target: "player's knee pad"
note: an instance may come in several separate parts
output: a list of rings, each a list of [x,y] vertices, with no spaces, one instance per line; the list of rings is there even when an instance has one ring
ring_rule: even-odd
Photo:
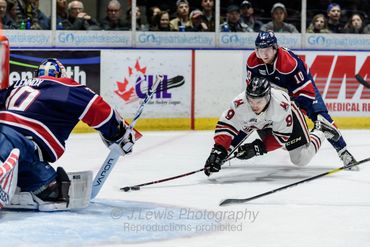
[[[300,167],[306,166],[309,163],[304,159],[303,159],[300,157],[290,157],[292,163],[297,166]]]
[[[289,151],[290,157],[291,162],[295,165],[299,167],[301,167],[305,166],[310,162],[311,158],[305,156],[301,146],[300,148],[299,148],[297,148],[291,151]]]

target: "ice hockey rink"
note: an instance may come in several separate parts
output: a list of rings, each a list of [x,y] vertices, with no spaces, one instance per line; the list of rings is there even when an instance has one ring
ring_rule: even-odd
[[[246,161],[233,160],[225,165],[219,174],[215,174],[208,178],[201,172],[171,181],[144,187],[139,191],[123,192],[118,188],[165,178],[200,169],[208,156],[213,142],[211,131],[178,131],[174,132],[143,132],[144,136],[135,145],[133,154],[120,159],[100,193],[87,209],[71,212],[58,212],[48,213],[34,212],[0,211],[1,229],[0,238],[4,246],[80,246],[213,246],[311,246],[370,246],[370,163],[363,163],[359,172],[343,171],[275,193],[248,203],[223,207],[217,206],[222,199],[248,197],[322,173],[342,165],[333,148],[326,142],[308,166],[299,169],[290,163],[288,153],[282,150]],[[96,173],[109,151],[100,140],[97,133],[91,134],[72,134],[68,142],[65,154],[54,166],[63,166],[67,171],[92,170]],[[344,130],[343,134],[351,151],[358,160],[369,157],[370,130]]]

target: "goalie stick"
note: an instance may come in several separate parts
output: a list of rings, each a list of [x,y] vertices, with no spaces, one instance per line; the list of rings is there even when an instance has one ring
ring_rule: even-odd
[[[95,177],[92,184],[91,199],[95,198],[101,189],[107,178],[121,155],[119,144],[113,143],[110,147],[110,151],[109,153]],[[141,103],[131,123],[128,127],[126,131],[124,139],[128,137],[131,132],[132,132],[137,121],[141,115],[143,111],[144,107],[150,100],[153,96],[156,91],[155,90],[160,83],[163,78],[162,76],[157,76],[156,80],[153,84],[152,88],[148,90],[147,94]]]
[[[365,87],[369,89],[370,89],[370,84],[366,81],[364,79],[361,75],[357,74],[356,73],[355,77],[359,83],[360,83]]]
[[[196,170],[178,175],[162,179],[152,181],[140,184],[120,188],[121,191],[127,192],[131,190],[140,190],[141,187],[145,186],[164,182],[188,176],[205,170],[202,168],[197,170]],[[224,163],[236,157],[235,152],[242,143],[250,136],[253,131],[253,130],[246,133],[242,131],[240,132],[240,136],[238,136],[239,140],[237,141],[237,145],[233,148],[227,156],[224,161]]]
[[[359,165],[366,162],[370,161],[370,157],[365,159],[364,159],[355,163],[345,166],[340,167],[308,178],[306,179],[301,180],[297,182],[280,187],[251,197],[238,199],[232,199],[234,198],[222,200],[219,205],[224,206],[232,204],[239,204],[247,202],[266,196],[282,190],[284,190],[300,184],[314,180],[325,176],[330,175],[343,170]]]

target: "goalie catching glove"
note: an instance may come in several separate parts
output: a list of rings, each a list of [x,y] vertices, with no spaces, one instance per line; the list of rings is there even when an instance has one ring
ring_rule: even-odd
[[[223,164],[225,159],[227,155],[227,152],[224,147],[217,145],[215,145],[211,152],[210,156],[208,158],[204,167],[204,173],[208,176],[209,176],[213,173],[218,172],[221,168],[222,164]]]
[[[121,122],[118,128],[118,134],[111,140],[106,139],[102,134],[101,137],[104,143],[109,149],[113,149],[113,147],[118,145],[122,156],[130,153],[132,152],[132,148],[135,142],[135,137],[134,137],[132,129],[131,129],[123,122]]]
[[[255,156],[259,156],[264,154],[267,153],[264,143],[259,139],[257,139],[252,142],[253,143],[247,143],[239,147],[235,155],[237,159],[245,159],[243,160],[249,159]]]

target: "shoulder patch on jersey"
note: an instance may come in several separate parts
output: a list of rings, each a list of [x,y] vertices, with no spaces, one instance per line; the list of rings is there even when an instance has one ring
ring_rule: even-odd
[[[289,107],[289,104],[287,102],[281,101],[280,106],[286,111],[288,111]]]
[[[286,50],[280,47],[278,49],[278,53],[276,61],[276,68],[280,73],[285,74],[289,74],[293,72],[297,67],[298,63],[296,59]]]
[[[235,107],[236,108],[243,104],[244,104],[244,100],[242,99],[235,99],[233,102],[233,103]]]
[[[255,51],[248,57],[247,62],[247,67],[252,68],[254,68],[260,65],[263,65],[264,64],[262,60],[258,58]]]

